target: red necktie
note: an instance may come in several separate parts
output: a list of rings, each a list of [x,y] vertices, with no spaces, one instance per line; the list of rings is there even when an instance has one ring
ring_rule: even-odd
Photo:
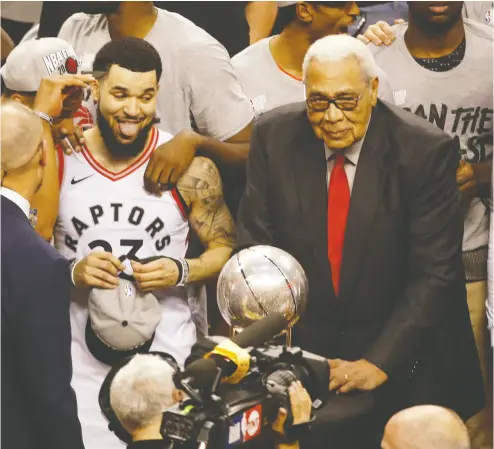
[[[331,266],[333,286],[337,296],[339,295],[340,279],[340,275],[346,225],[350,202],[350,193],[348,181],[344,168],[345,158],[342,154],[338,154],[335,159],[333,168],[331,172],[328,194],[328,256]]]

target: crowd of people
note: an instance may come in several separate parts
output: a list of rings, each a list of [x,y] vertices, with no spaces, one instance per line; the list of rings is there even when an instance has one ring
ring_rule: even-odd
[[[2,336],[2,443],[10,449],[51,448],[118,449],[124,433],[131,448],[167,447],[160,430],[163,411],[185,398],[172,382],[173,373],[183,368],[198,338],[210,334],[227,334],[216,307],[215,282],[225,263],[237,252],[257,244],[279,247],[295,257],[305,270],[310,288],[307,310],[293,329],[293,344],[329,360],[328,400],[312,420],[311,400],[304,386],[295,382],[289,389],[293,425],[310,423],[310,431],[291,439],[284,433],[288,410],[280,409],[265,445],[279,449],[487,449],[493,446],[491,336],[494,320],[493,287],[488,275],[492,207],[493,87],[493,2],[369,2],[224,2],[207,2],[188,8],[178,2],[65,2],[56,16],[48,13],[54,2],[43,2],[41,20],[17,35],[12,20],[2,32],[1,166]],[[111,374],[107,403],[120,424],[108,426],[108,411],[101,412],[101,388]],[[225,22],[234,9],[246,26],[225,30],[214,9],[221,9]]]

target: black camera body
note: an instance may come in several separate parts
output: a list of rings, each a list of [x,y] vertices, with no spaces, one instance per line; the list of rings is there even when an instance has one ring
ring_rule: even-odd
[[[208,389],[196,390],[185,380],[178,386],[189,394],[189,399],[167,410],[163,416],[161,432],[164,438],[179,443],[200,444],[214,448],[255,447],[265,437],[269,436],[271,425],[276,418],[279,408],[283,407],[289,413],[285,426],[288,432],[293,422],[288,389],[292,382],[299,380],[309,393],[313,401],[313,409],[319,408],[325,401],[328,393],[329,375],[329,366],[327,360],[320,356],[294,348],[283,346],[267,346],[248,349],[250,357],[250,369],[238,384],[219,383],[221,372],[219,368],[215,384]]]

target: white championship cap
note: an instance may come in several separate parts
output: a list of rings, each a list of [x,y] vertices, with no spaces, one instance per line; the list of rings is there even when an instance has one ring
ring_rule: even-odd
[[[277,1],[277,4],[279,8],[293,5],[297,3],[296,1]]]
[[[72,46],[61,38],[42,38],[28,41],[17,46],[9,55],[3,67],[1,68],[0,73],[7,88],[13,91],[24,92],[36,92],[39,88],[42,78],[53,75],[70,74],[76,74],[80,73],[80,69],[78,59]]]

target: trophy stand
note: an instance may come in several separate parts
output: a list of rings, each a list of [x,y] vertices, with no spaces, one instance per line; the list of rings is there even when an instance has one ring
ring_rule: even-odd
[[[280,344],[284,346],[291,347],[292,345],[292,326],[284,331],[280,335],[273,338],[272,342],[276,344]],[[229,326],[229,338],[232,339],[237,334],[242,332],[243,329],[239,327]],[[285,340],[284,342],[281,340]]]

